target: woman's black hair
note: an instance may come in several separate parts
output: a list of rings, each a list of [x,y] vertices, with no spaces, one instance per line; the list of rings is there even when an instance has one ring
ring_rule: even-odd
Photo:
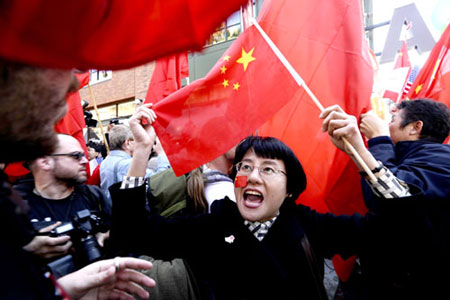
[[[246,138],[237,146],[235,155],[234,164],[235,165],[241,161],[245,155],[250,149],[254,151],[256,155],[263,158],[276,159],[282,160],[285,164],[287,177],[287,193],[291,195],[290,199],[296,200],[301,193],[305,190],[307,181],[306,176],[300,162],[294,153],[286,144],[274,137],[269,137],[251,136]],[[236,170],[234,167],[231,176],[233,181],[236,175]]]

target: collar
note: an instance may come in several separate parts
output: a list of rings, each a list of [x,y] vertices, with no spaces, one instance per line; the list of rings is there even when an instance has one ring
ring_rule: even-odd
[[[122,150],[111,150],[109,154],[109,156],[113,156],[127,158],[131,158],[131,156],[129,154]]]
[[[252,234],[260,241],[262,241],[275,221],[278,217],[279,215],[279,211],[276,216],[271,219],[264,222],[260,222],[256,221],[254,222],[246,220],[244,221],[244,225],[246,225]]]
[[[204,172],[205,179],[205,183],[212,183],[220,181],[225,181],[233,183],[233,180],[227,175],[219,171],[210,169],[206,169]]]

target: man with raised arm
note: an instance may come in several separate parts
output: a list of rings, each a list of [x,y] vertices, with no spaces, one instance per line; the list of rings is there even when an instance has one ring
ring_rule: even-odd
[[[360,257],[363,278],[366,283],[384,277],[382,284],[388,286],[399,295],[412,294],[421,286],[427,286],[430,294],[438,294],[445,282],[449,280],[448,272],[443,273],[438,270],[449,268],[448,258],[450,254],[450,198],[450,146],[442,143],[448,135],[450,130],[449,110],[444,104],[425,99],[400,102],[394,109],[391,123],[387,125],[373,114],[363,114],[361,118],[361,130],[369,139],[369,149],[366,149],[355,117],[347,114],[338,106],[327,107],[319,116],[324,119],[323,130],[329,133],[332,141],[338,148],[346,152],[355,162],[361,170],[364,199],[370,211],[379,212],[376,197],[404,205],[404,214],[410,214],[411,219],[421,220],[417,216],[424,218],[418,226],[406,226],[400,229],[396,240],[403,241],[403,247],[392,247],[388,245],[376,245],[375,255]],[[369,178],[356,158],[344,142],[343,137],[352,145],[375,176],[376,181]],[[423,194],[414,201],[406,197],[418,191]]]

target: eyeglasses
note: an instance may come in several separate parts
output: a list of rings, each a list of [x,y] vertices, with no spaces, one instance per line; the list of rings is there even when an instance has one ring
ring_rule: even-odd
[[[287,173],[281,170],[279,170],[271,166],[267,165],[263,165],[258,167],[257,167],[259,173],[261,177],[265,178],[269,178],[273,176],[277,175],[281,173],[287,176]],[[252,173],[255,167],[251,164],[246,162],[239,162],[236,166],[236,168],[237,172],[246,175],[248,175]]]
[[[68,156],[73,158],[79,161],[81,161],[84,156],[85,158],[85,156],[84,152],[71,152],[73,153],[69,153],[53,154],[49,155],[52,156]]]

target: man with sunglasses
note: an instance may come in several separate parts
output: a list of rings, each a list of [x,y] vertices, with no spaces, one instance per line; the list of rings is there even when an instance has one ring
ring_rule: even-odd
[[[99,187],[82,184],[87,180],[86,166],[88,162],[81,146],[77,140],[71,136],[63,134],[57,134],[58,141],[56,149],[52,154],[35,159],[29,165],[35,181],[20,184],[15,187],[28,202],[30,207],[29,218],[38,228],[43,227],[40,232],[45,232],[53,230],[62,224],[71,223],[77,213],[86,209],[102,219],[103,224],[108,224],[111,209],[107,204],[106,198]],[[39,235],[23,248],[43,258],[47,262],[54,261],[71,252],[73,243],[78,241],[72,241],[69,235],[54,236]],[[107,234],[99,232],[95,236],[102,247]]]
[[[140,283],[150,287],[155,285],[154,281],[132,269],[148,269],[152,266],[150,262],[131,258],[101,260],[57,280],[32,253],[22,248],[31,242],[36,234],[27,218],[28,207],[20,195],[4,178],[0,172],[0,226],[1,230],[0,247],[0,256],[3,273],[0,283],[1,299],[79,299],[85,296],[103,298],[124,296],[126,293],[135,294],[147,299],[149,293],[135,283]],[[65,99],[68,94],[76,90],[79,83],[71,70],[52,69],[32,66],[0,58],[0,128],[0,162],[30,161],[52,153],[61,153],[55,151],[58,140],[54,130],[54,124],[66,113]]]

